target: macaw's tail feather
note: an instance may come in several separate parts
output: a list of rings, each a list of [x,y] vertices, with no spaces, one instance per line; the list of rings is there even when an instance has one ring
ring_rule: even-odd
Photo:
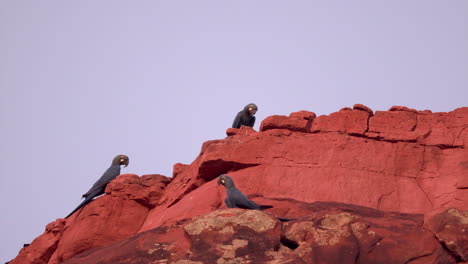
[[[93,200],[91,199],[85,199],[82,203],[73,210],[70,214],[65,217],[66,218],[67,218],[80,209],[87,204]]]

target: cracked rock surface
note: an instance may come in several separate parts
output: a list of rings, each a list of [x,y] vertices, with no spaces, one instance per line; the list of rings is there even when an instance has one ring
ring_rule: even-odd
[[[50,224],[44,233],[22,250],[12,263],[116,263],[107,261],[120,255],[122,263],[143,263],[131,260],[139,252],[155,263],[438,263],[467,262],[466,215],[468,207],[468,106],[446,113],[435,113],[396,106],[386,111],[373,111],[366,106],[357,104],[326,116],[316,116],[313,112],[301,111],[285,116],[270,116],[263,121],[259,133],[251,128],[228,129],[226,138],[204,142],[198,157],[190,164],[174,164],[173,179],[160,175],[121,175],[108,186],[106,193],[66,220],[60,219]],[[241,210],[224,210],[225,189],[216,185],[216,177],[224,173],[230,174],[238,188],[256,202],[275,206],[263,212],[253,212],[254,217]],[[233,223],[249,217],[274,221],[269,231],[260,231],[251,226]],[[273,215],[297,219],[290,222],[278,223]],[[101,262],[97,261],[99,252],[111,252],[110,247],[116,255],[103,257]],[[255,254],[254,249],[260,242],[265,244],[262,254]],[[208,236],[213,242],[196,239],[202,234]],[[203,259],[203,252],[209,255],[209,259]],[[327,262],[328,257],[340,262]],[[127,244],[137,247],[133,252]],[[85,262],[96,257],[96,262]],[[220,223],[227,226],[218,229]]]

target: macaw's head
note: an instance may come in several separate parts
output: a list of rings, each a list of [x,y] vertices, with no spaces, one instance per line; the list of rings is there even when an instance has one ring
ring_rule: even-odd
[[[218,177],[217,185],[223,185],[227,188],[233,187],[235,186],[233,181],[232,178],[225,174],[223,174]]]
[[[249,104],[244,107],[244,111],[248,111],[252,116],[255,115],[258,110],[258,108],[254,103],[250,103],[252,104]]]
[[[128,156],[124,155],[117,155],[113,160],[112,165],[125,165],[123,166],[127,167],[129,163],[129,159]]]

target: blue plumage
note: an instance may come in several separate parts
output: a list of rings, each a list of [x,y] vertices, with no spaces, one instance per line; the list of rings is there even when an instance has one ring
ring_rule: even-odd
[[[129,162],[129,158],[124,155],[117,155],[113,160],[111,165],[86,193],[82,197],[86,199],[76,207],[66,218],[67,218],[84,206],[90,202],[96,197],[104,194],[107,184],[109,183],[119,175],[120,175],[121,165],[128,166]]]

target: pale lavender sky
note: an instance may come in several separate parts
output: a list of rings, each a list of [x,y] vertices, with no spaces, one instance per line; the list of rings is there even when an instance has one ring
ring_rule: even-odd
[[[198,154],[203,141],[223,138],[236,113],[250,102],[258,103],[256,130],[265,117],[276,114],[286,115],[293,111],[308,110],[323,115],[357,103],[365,104],[375,110],[386,110],[394,105],[403,105],[420,110],[445,111],[468,105],[468,0],[433,1],[429,0],[355,1],[118,1],[42,1],[0,0],[0,118],[1,130],[0,167],[1,229],[0,264],[16,256],[23,243],[28,243],[43,232],[46,224],[66,215],[80,202],[80,197],[102,174],[116,154],[128,154],[131,164],[121,172],[139,175],[157,173],[171,176],[174,162],[191,163]]]

